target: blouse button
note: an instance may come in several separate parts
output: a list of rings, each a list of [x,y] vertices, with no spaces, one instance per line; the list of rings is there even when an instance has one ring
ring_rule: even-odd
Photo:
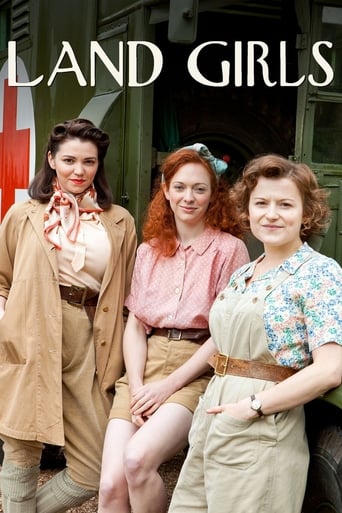
[[[224,294],[220,294],[219,299],[220,300],[222,301],[225,297]]]
[[[258,300],[257,296],[256,298],[255,296],[252,300],[252,303],[256,303]]]
[[[272,284],[271,286],[270,284],[266,286],[266,289],[267,291],[272,289]]]

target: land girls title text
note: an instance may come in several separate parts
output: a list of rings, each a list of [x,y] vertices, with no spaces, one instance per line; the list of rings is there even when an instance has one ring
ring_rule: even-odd
[[[260,76],[267,87],[279,85],[283,87],[299,87],[306,79],[313,86],[324,87],[329,85],[334,79],[334,70],[322,54],[322,49],[325,54],[334,47],[330,41],[318,41],[313,44],[311,50],[316,69],[315,73],[304,74],[291,81],[288,77],[287,62],[287,41],[279,41],[279,77],[271,77],[269,59],[269,47],[264,41],[235,41],[231,43],[224,41],[207,41],[196,47],[190,52],[187,62],[187,71],[196,82],[206,86],[217,87],[233,86],[237,87],[246,86],[251,87],[255,86],[256,74]],[[154,44],[147,41],[127,41],[128,60],[126,69],[124,55],[125,49],[123,41],[118,43],[117,65],[114,64],[97,41],[90,41],[89,50],[89,77],[85,76],[70,43],[64,40],[57,61],[48,76],[43,74],[25,83],[17,81],[16,57],[17,53],[15,41],[8,41],[8,86],[24,86],[33,87],[45,81],[48,86],[52,85],[58,75],[64,73],[72,73],[80,86],[96,86],[96,65],[100,61],[119,86],[139,87],[146,86],[154,82],[162,71],[164,65],[162,51]],[[211,51],[209,59],[213,65],[213,54],[212,50],[228,46],[233,49],[233,60],[217,60],[217,69],[219,73],[219,80],[208,79],[198,61],[206,57],[206,52]],[[148,77],[143,80],[139,77],[138,64],[142,49],[149,54],[151,65]]]

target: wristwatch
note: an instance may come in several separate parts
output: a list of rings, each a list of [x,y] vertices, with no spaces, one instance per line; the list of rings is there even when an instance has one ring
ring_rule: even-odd
[[[253,394],[250,396],[251,402],[250,406],[252,410],[256,411],[259,416],[263,418],[264,414],[262,410],[262,406],[260,401],[256,398],[254,394]]]

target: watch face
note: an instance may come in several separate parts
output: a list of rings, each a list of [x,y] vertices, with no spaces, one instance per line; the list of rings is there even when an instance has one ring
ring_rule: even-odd
[[[263,417],[264,415],[262,411],[262,406],[260,401],[256,398],[254,394],[253,393],[250,397],[251,401],[251,405],[250,405],[252,410],[257,412],[260,417]]]
[[[251,408],[256,411],[260,409],[261,409],[261,404],[259,400],[255,399],[251,402]]]

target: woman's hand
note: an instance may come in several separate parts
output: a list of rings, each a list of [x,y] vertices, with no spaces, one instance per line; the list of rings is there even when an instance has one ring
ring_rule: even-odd
[[[142,416],[145,420],[157,410],[174,391],[174,389],[166,378],[166,379],[144,384],[133,392],[130,406],[132,415],[137,416]]]
[[[132,415],[132,423],[136,425],[137,427],[141,427],[148,419],[150,417],[146,417],[142,415]]]
[[[157,410],[172,394],[200,376],[210,368],[208,361],[209,357],[217,350],[215,345],[210,337],[187,361],[164,379],[139,386],[136,379],[133,384],[133,379],[130,380],[131,396],[132,400],[130,406],[132,415],[140,416],[142,415],[145,420]],[[143,373],[135,372],[135,376],[142,376]]]
[[[207,413],[211,414],[226,413],[233,417],[238,419],[249,420],[255,419],[259,417],[257,413],[251,409],[250,404],[250,397],[245,399],[241,400],[236,403],[232,403],[224,404],[207,409]]]

